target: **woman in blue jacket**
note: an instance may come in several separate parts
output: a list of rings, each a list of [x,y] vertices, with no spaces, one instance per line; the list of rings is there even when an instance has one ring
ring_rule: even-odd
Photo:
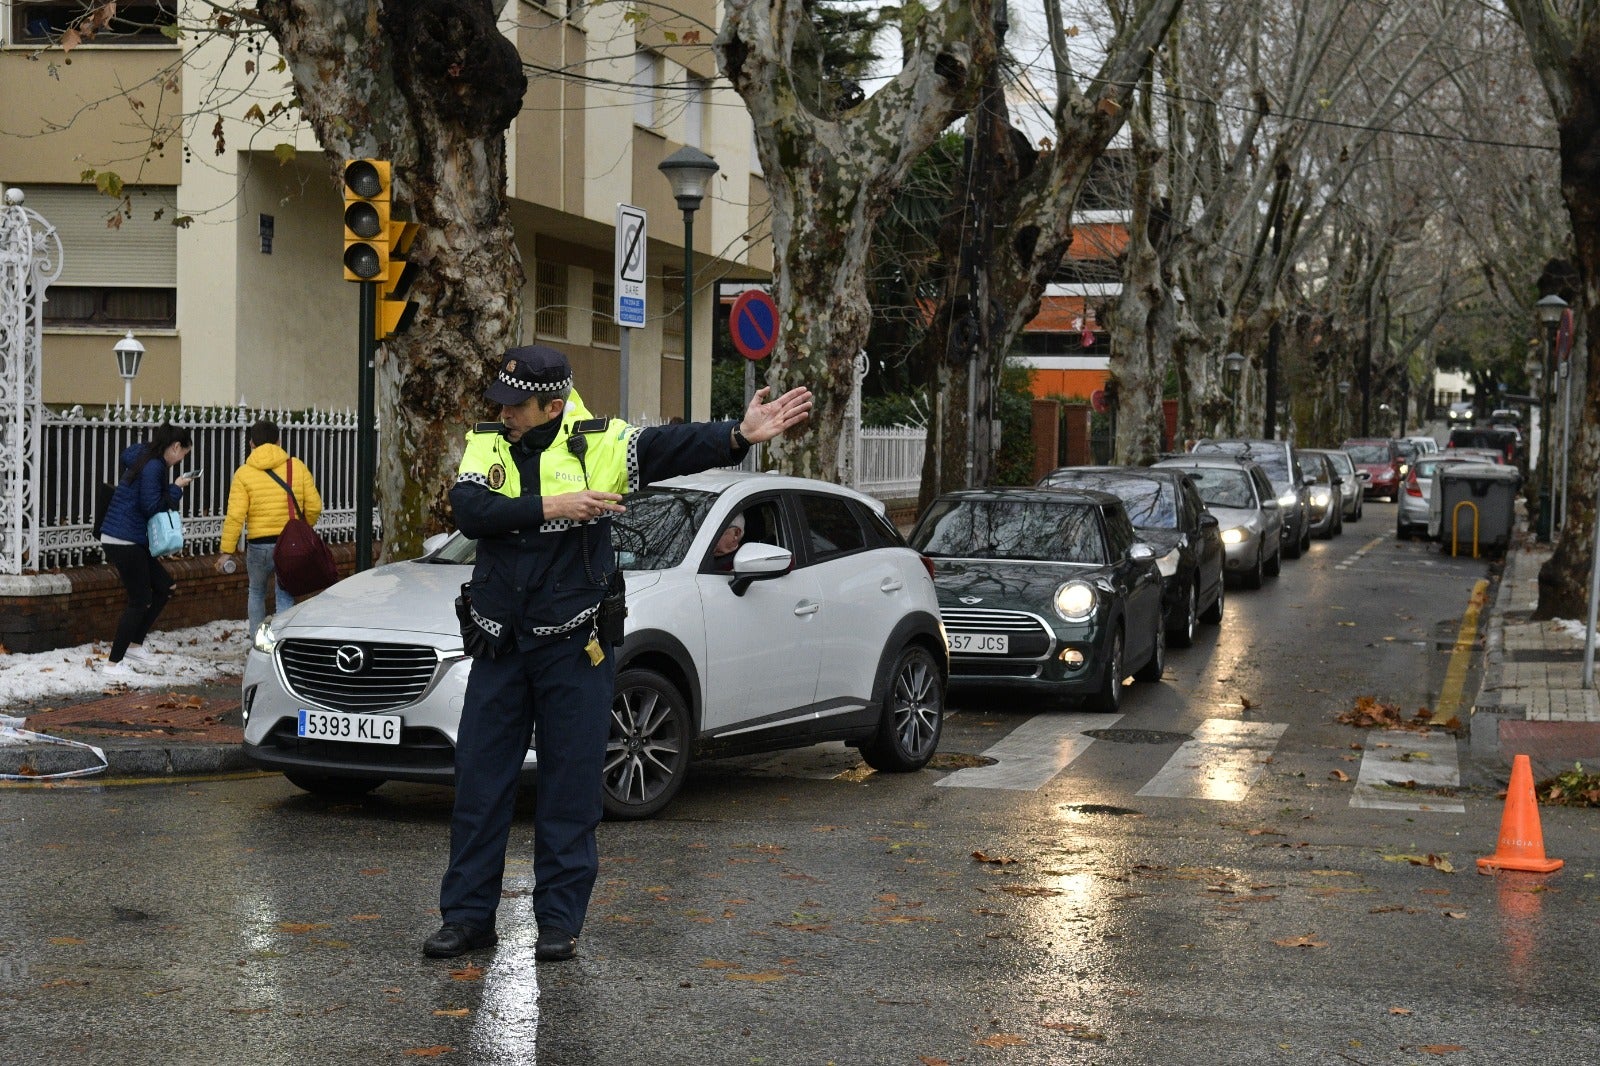
[[[122,455],[123,471],[116,485],[102,525],[101,544],[108,561],[116,567],[127,594],[127,606],[119,620],[105,673],[123,676],[133,672],[123,660],[125,655],[137,663],[150,663],[155,660],[141,647],[155,620],[170,598],[174,580],[149,550],[147,522],[159,512],[176,507],[191,479],[184,476],[169,484],[170,468],[183,460],[193,447],[190,432],[163,422],[149,442],[131,445]]]

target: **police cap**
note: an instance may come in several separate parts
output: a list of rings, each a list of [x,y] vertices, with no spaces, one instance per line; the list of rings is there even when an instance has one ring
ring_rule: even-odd
[[[554,348],[546,345],[534,345],[509,349],[500,360],[495,376],[485,391],[485,398],[497,404],[516,405],[535,395],[554,396],[571,388],[573,383],[571,367],[565,355]]]

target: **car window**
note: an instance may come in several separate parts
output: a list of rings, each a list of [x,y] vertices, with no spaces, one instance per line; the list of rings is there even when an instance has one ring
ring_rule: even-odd
[[[1123,505],[1107,505],[1102,512],[1105,521],[1107,546],[1112,559],[1122,559],[1137,540],[1137,535]]]
[[[729,514],[718,522],[720,526],[703,563],[703,572],[726,572],[732,569],[731,558],[744,544],[757,543],[773,545],[795,552],[795,547],[783,521],[781,503],[775,496],[748,501],[737,511]],[[725,530],[736,523],[742,526],[738,539],[731,544],[731,551],[721,557],[717,554],[719,543]]]
[[[1378,464],[1389,463],[1391,459],[1390,447],[1386,444],[1355,444],[1346,446],[1344,450],[1354,462],[1368,464]]]
[[[1108,477],[1099,479],[1095,487],[1118,497],[1123,503],[1128,519],[1134,527],[1145,528],[1176,529],[1178,524],[1177,508],[1171,487],[1163,482],[1152,479],[1125,477]]]
[[[693,540],[716,500],[715,494],[694,490],[670,489],[645,489],[625,497],[622,503],[627,512],[612,518],[612,538],[619,567],[625,570],[642,571],[671,568],[682,563]]]
[[[811,550],[811,563],[820,562],[864,549],[868,543],[867,534],[849,505],[849,501],[841,497],[812,494],[803,494],[797,497],[807,528]]]
[[[931,556],[995,559],[1045,560],[1103,565],[1109,559],[1094,506],[1080,503],[1019,500],[937,499],[912,534],[911,547]]]
[[[1258,467],[1253,467],[1249,470],[1251,478],[1257,490],[1258,499],[1264,500],[1275,496],[1273,488],[1264,471]]]
[[[1304,472],[1313,476],[1318,484],[1326,485],[1331,484],[1332,475],[1328,463],[1320,456],[1303,456],[1302,461]]]
[[[1189,472],[1189,477],[1194,483],[1200,498],[1206,505],[1236,508],[1253,508],[1256,504],[1249,474],[1244,469],[1212,468],[1199,468]]]
[[[1348,454],[1341,452],[1330,452],[1326,456],[1335,469],[1342,476],[1353,473],[1353,464]]]
[[[872,508],[856,504],[856,509],[865,519],[864,524],[875,537],[877,547],[906,547],[905,538],[888,518]]]

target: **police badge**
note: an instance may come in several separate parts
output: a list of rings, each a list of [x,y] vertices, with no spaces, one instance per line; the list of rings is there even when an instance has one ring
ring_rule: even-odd
[[[506,471],[502,464],[496,463],[490,467],[487,478],[489,487],[493,490],[497,491],[506,483]]]

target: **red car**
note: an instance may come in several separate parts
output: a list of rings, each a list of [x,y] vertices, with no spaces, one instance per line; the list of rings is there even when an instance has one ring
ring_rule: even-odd
[[[1365,495],[1369,498],[1383,496],[1392,500],[1397,498],[1405,458],[1397,440],[1387,438],[1359,438],[1343,441],[1340,448],[1347,453],[1358,470],[1366,471],[1371,477],[1365,488]]]

